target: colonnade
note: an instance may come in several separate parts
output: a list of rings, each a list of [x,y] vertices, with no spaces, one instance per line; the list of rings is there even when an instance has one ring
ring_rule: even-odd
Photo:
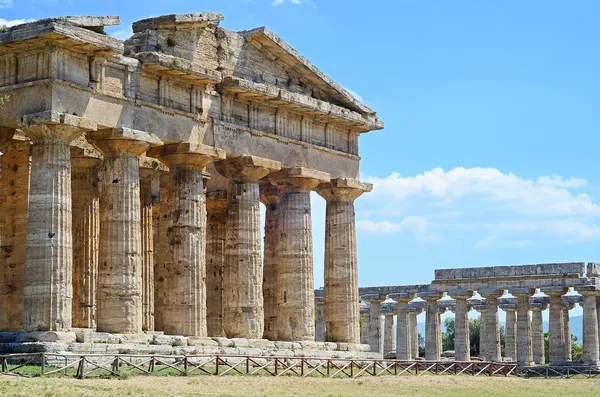
[[[284,167],[277,161],[253,156],[229,157],[223,150],[196,143],[165,143],[152,134],[126,128],[102,129],[80,117],[49,112],[22,118],[23,137],[7,136],[2,142],[2,189],[19,184],[21,201],[7,199],[0,203],[3,229],[2,244],[21,251],[22,264],[15,255],[16,290],[0,302],[0,313],[11,313],[0,317],[0,331],[69,331],[76,326],[104,332],[129,334],[157,330],[173,335],[303,341],[315,341],[315,332],[321,332],[325,341],[360,344],[359,305],[354,200],[372,186],[348,178],[332,179],[329,174],[313,169]],[[312,244],[311,191],[315,191],[326,200],[325,293],[322,306],[323,330],[315,331],[315,317]],[[229,183],[223,189],[206,193],[209,165]],[[264,256],[261,247],[260,202],[266,205]],[[5,298],[10,266],[4,259],[2,289]],[[160,185],[158,201],[152,198],[152,186]],[[157,163],[156,158],[169,167],[143,166]],[[74,140],[83,140],[83,146],[72,146]]]
[[[374,295],[361,296],[368,303],[361,309],[362,321],[362,342],[370,345],[373,352],[379,352],[388,357],[393,350],[398,360],[413,360],[419,358],[418,347],[418,331],[416,327],[416,317],[422,310],[426,312],[425,336],[425,360],[441,360],[442,354],[440,315],[449,309],[455,313],[454,356],[455,361],[468,361],[472,359],[469,335],[469,311],[475,310],[480,313],[479,359],[490,361],[514,361],[522,365],[545,364],[543,311],[549,310],[549,361],[551,365],[564,365],[571,361],[571,338],[569,312],[576,304],[583,305],[583,338],[584,362],[591,365],[600,365],[598,335],[599,331],[598,312],[600,304],[600,292],[593,286],[581,286],[576,289],[577,295],[572,294],[566,295],[568,287],[545,287],[538,289],[547,296],[535,295],[536,288],[513,288],[509,290],[513,298],[503,296],[505,290],[492,289],[477,291],[482,298],[473,298],[473,291],[460,290],[446,292],[447,297],[443,299],[444,294],[440,292],[426,292],[406,294]],[[498,309],[504,310],[506,314],[504,355],[501,348]],[[394,300],[395,304],[384,302],[387,297]],[[396,320],[395,339],[393,330],[394,316]],[[413,300],[417,295],[422,300]]]

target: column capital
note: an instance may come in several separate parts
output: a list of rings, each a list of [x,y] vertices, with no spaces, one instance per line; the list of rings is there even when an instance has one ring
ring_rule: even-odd
[[[206,208],[209,213],[222,213],[226,215],[228,210],[228,198],[227,191],[221,190],[217,190],[215,191],[206,193]]]
[[[485,304],[481,304],[479,305],[474,305],[473,308],[476,311],[482,314],[486,312],[487,310],[487,306]]]
[[[170,168],[202,169],[215,160],[225,159],[226,155],[225,151],[211,146],[195,143],[188,142],[184,143],[173,143],[155,147],[148,150],[148,156],[158,158]]]
[[[362,299],[365,300],[370,303],[380,303],[386,300],[387,298],[387,294],[368,294],[370,295],[366,295],[362,296]]]
[[[581,295],[585,297],[586,296],[600,296],[600,292],[595,285],[591,285],[587,286],[577,287],[576,291]]]
[[[34,142],[47,139],[58,139],[67,142],[71,142],[83,133],[87,131],[95,131],[97,128],[97,124],[89,119],[68,114],[50,111],[46,111],[38,113],[23,115],[19,121],[20,128],[26,136]]]
[[[330,174],[321,171],[300,167],[297,168],[289,168],[280,170],[269,175],[268,179],[272,184],[276,186],[281,190],[296,190],[309,191],[313,190],[322,183],[330,182]]]
[[[265,183],[261,183],[259,187],[260,191],[260,197],[259,195],[260,200],[265,206],[274,205],[276,206],[281,204],[281,191],[275,186],[270,183],[266,182]]]
[[[448,295],[456,300],[465,300],[469,299],[473,297],[473,291],[467,290],[456,290],[452,291],[448,291],[447,294]]]
[[[93,169],[98,168],[102,165],[103,157],[99,152],[94,149],[89,150],[85,148],[77,147],[70,147],[71,163],[71,167],[74,169],[80,168],[87,169]]]
[[[215,162],[215,166],[218,172],[225,177],[240,182],[256,182],[271,173],[281,169],[281,163],[277,161],[255,156],[241,156],[243,157],[231,158]]]
[[[500,304],[498,307],[506,312],[516,312],[517,310],[517,306],[516,304],[512,304],[508,303],[510,304]]]
[[[169,168],[165,164],[158,160],[154,158],[145,156],[140,156],[139,160],[139,164],[140,180],[150,180],[155,178],[165,173],[169,172]]]
[[[318,306],[323,306],[324,304],[324,298],[322,297],[315,297],[315,304]]]
[[[501,297],[504,293],[504,289],[490,288],[483,288],[479,290],[478,291],[479,295],[487,299],[492,299]]]
[[[509,289],[509,291],[513,296],[518,297],[524,295],[530,297],[535,294],[535,288],[523,287],[516,287],[518,288],[513,288]]]
[[[568,287],[562,286],[548,286],[550,287],[546,287],[540,288],[541,292],[549,296],[557,296],[555,295],[561,296],[567,293],[568,291]]]
[[[534,311],[540,311],[540,312],[545,310],[548,308],[548,304],[542,303],[530,303],[529,306],[529,310]]]
[[[411,301],[415,298],[416,294],[412,293],[395,293],[389,295],[389,298],[397,302],[398,303],[407,303]]]
[[[417,294],[417,296],[424,300],[428,302],[436,301],[442,298],[444,293],[432,291],[427,291],[429,292],[422,292]]]
[[[344,178],[337,178],[325,183],[320,184],[317,189],[316,192],[327,201],[337,201],[352,202],[361,195],[366,192],[371,192],[373,188],[372,184],[360,182],[359,180]]]
[[[140,156],[151,147],[162,145],[162,141],[154,134],[125,127],[104,129],[91,132],[88,136],[92,141],[92,144],[106,156],[130,155],[135,156]]]
[[[16,143],[22,144],[31,145],[31,141],[19,130],[14,129],[0,126],[0,151],[6,151],[6,147],[12,144],[18,144]]]

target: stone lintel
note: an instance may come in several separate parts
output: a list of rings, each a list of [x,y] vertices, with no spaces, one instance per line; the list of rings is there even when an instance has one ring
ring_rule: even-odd
[[[410,302],[409,303],[409,309],[414,310],[424,310],[424,309],[426,306],[426,302],[422,300],[414,300]]]
[[[104,26],[115,26],[120,25],[120,16],[64,16],[66,17],[50,18],[56,22],[65,22],[73,25],[91,30],[98,33],[104,33]]]
[[[283,169],[277,172],[271,173],[267,179],[281,190],[294,189],[298,189],[308,191],[310,191],[314,189],[322,183],[330,181],[330,174],[321,171],[301,167],[291,168]]]
[[[585,296],[595,295],[596,296],[600,296],[600,289],[595,285],[585,285],[587,286],[582,286],[577,288],[577,291],[580,295]]]
[[[490,298],[497,298],[501,297],[504,293],[504,289],[492,288],[482,288],[477,291],[482,297],[483,297],[487,299]]]
[[[509,305],[516,304],[517,302],[517,298],[513,297],[500,297],[502,298],[498,298],[498,304],[504,304]]]
[[[564,277],[565,275],[582,276],[585,271],[585,263],[581,262],[575,263],[564,263],[544,264],[524,265],[500,266],[473,268],[435,269],[435,280],[487,279],[494,278],[538,277],[545,276],[557,276]]]
[[[193,81],[198,84],[217,83],[221,81],[222,77],[220,72],[211,70],[195,63],[189,60],[161,53],[148,51],[138,53],[134,56],[143,64],[145,70],[153,73],[170,75],[177,78],[184,78]]]
[[[126,127],[103,129],[91,132],[88,136],[92,141],[92,144],[99,150],[106,155],[113,154],[120,154],[124,153],[132,155],[140,156],[151,147],[155,146],[159,146],[163,144],[157,136],[152,133],[133,129]]]
[[[435,291],[425,291],[423,292],[418,292],[417,296],[426,301],[438,300],[442,298],[443,297],[443,293]]]
[[[512,295],[516,296],[523,295],[531,296],[535,294],[535,288],[523,287],[517,287],[513,288],[510,288],[509,291]]]
[[[71,141],[86,131],[95,131],[97,127],[96,123],[89,119],[64,113],[48,111],[23,115],[19,121],[20,126],[27,137],[34,139],[42,139],[46,137],[55,137],[65,139]],[[56,129],[57,128],[50,129],[50,126],[59,126],[64,128]]]
[[[564,306],[569,305],[577,303],[581,303],[583,301],[583,297],[580,295],[564,295],[562,298]]]
[[[338,178],[336,179],[332,179],[330,182],[321,184],[317,189],[318,194],[328,201],[353,201],[365,192],[371,192],[373,188],[372,184],[361,182],[358,180],[347,178]]]
[[[171,14],[139,20],[133,23],[132,28],[134,33],[143,32],[147,30],[166,29],[188,29],[201,28],[209,26],[216,26],[224,19],[222,14],[213,12],[195,12],[197,13],[177,14]]]
[[[277,161],[255,156],[241,156],[243,157],[231,158],[215,162],[215,167],[218,173],[227,178],[237,181],[248,181],[257,182],[272,172],[281,170],[281,163]]]
[[[168,167],[173,168],[182,167],[184,168],[201,169],[205,167],[216,159],[224,159],[226,155],[225,151],[208,145],[186,142],[188,143],[175,143],[167,144],[150,149],[147,154],[151,157],[156,157],[165,163]]]
[[[412,293],[395,293],[389,295],[389,298],[392,299],[397,302],[409,302],[413,300],[415,298],[416,294]]]
[[[456,290],[448,291],[447,294],[456,300],[457,299],[470,299],[473,295],[473,291],[468,290],[464,290],[460,289],[462,290]]]
[[[387,298],[387,294],[371,294],[367,295],[361,296],[362,299],[365,300],[370,303],[380,303],[386,300]]]
[[[542,292],[547,295],[563,295],[567,293],[568,292],[568,288],[564,286],[549,286],[540,288],[541,292]]]
[[[600,263],[597,263],[591,262],[587,264],[587,272],[586,276],[589,278],[594,277],[600,277]]]

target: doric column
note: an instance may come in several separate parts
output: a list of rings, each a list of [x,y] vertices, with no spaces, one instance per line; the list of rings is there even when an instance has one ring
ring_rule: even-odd
[[[475,308],[480,314],[479,343],[479,357],[484,361],[486,357],[486,347],[487,341],[486,337],[487,333],[487,318],[486,320],[487,307],[485,303],[482,304],[475,307]]]
[[[370,305],[369,320],[369,334],[368,343],[370,346],[370,352],[383,353],[382,335],[383,336],[382,332],[381,309],[381,304],[386,298],[385,294],[380,296],[366,297]]]
[[[154,245],[155,231],[158,227],[159,222],[155,222],[155,207],[152,192],[152,187],[153,181],[160,179],[161,175],[169,170],[164,165],[157,160],[149,157],[140,157],[140,193],[142,244],[142,330],[147,331],[155,331],[155,312],[154,303],[155,287],[154,283],[155,279],[154,271],[155,263],[155,249]]]
[[[206,203],[208,217],[207,226],[206,249],[206,266],[207,314],[207,332],[209,337],[225,337],[223,325],[223,273],[225,261],[225,252],[226,228],[228,208],[226,191],[216,191],[207,193],[207,199]]]
[[[455,315],[455,334],[454,339],[455,361],[470,361],[470,347],[469,324],[468,313],[470,309],[467,304],[467,299],[472,297],[472,291],[455,291],[447,293],[456,300]]]
[[[168,232],[172,223],[170,212],[170,204],[173,200],[172,178],[170,173],[165,173],[160,175],[159,205],[157,209],[157,222],[154,226],[156,230],[155,234],[154,243],[155,252],[154,259],[154,327],[156,331],[165,331],[165,325],[164,314],[169,309],[166,305],[165,300],[167,293],[167,285],[170,277],[171,263],[171,255],[168,237]]]
[[[395,347],[394,344],[394,313],[386,313],[384,316],[384,329],[383,352],[383,357],[393,351]]]
[[[440,325],[439,347],[440,357],[441,359],[441,355],[443,352],[443,336],[444,334],[442,328],[442,321],[441,316],[447,311],[447,307],[438,305],[438,322]]]
[[[443,295],[439,293],[426,293],[418,295],[427,302],[426,309],[426,327],[425,350],[425,359],[431,361],[439,361],[441,358],[441,334],[440,319],[437,306],[437,302]]]
[[[529,298],[536,291],[526,288],[516,288],[511,290],[511,294],[517,297],[517,323],[516,346],[517,354],[515,358],[520,365],[530,365],[533,361],[533,350],[532,331],[529,313]]]
[[[410,338],[411,358],[415,359],[419,358],[419,337],[417,317],[422,311],[422,309],[412,310],[409,309],[410,333]]]
[[[183,143],[179,144],[169,144],[152,149],[148,154],[163,161],[171,170],[173,199],[169,206],[169,212],[172,222],[168,232],[168,238],[171,256],[171,276],[167,281],[165,300],[167,309],[163,315],[164,321],[164,332],[168,334],[203,337],[207,337],[206,310],[206,223],[207,219],[203,171],[214,159],[225,159],[225,152],[210,146],[192,143]]]
[[[325,342],[325,326],[324,317],[323,302],[323,298],[315,298],[315,340],[321,342]]]
[[[487,361],[500,362],[502,361],[500,344],[500,339],[498,315],[498,303],[496,299],[503,295],[503,291],[495,290],[484,290],[479,292],[486,300],[486,305],[487,309],[486,314],[486,334],[484,337],[486,344],[485,352],[486,354],[485,358]]]
[[[548,307],[544,304],[538,304],[532,303],[530,307],[532,313],[531,330],[532,359],[535,364],[541,365],[545,365],[545,350],[544,333],[542,312]]]
[[[560,287],[545,288],[541,291],[550,296],[549,330],[549,352],[551,365],[561,365],[565,364],[564,349],[565,340],[563,318],[562,296],[567,292],[567,288]]]
[[[584,297],[583,308],[583,360],[587,365],[600,366],[600,360],[599,349],[600,345],[599,340],[598,317],[597,302],[600,291],[595,290],[595,286],[591,286],[589,289],[579,288],[576,291]]]
[[[2,169],[0,176],[0,248],[1,252],[0,259],[0,332],[17,332],[22,330],[23,324],[23,296],[26,253],[27,225],[29,194],[30,160],[30,149],[31,143],[23,136],[13,136],[15,130],[7,130],[0,127],[0,132],[7,134],[2,139],[0,162]]]
[[[98,177],[99,168],[102,164],[102,156],[97,152],[86,151],[78,147],[71,147],[72,206],[73,246],[73,282],[72,321],[73,327],[82,328],[96,328],[96,290],[98,266],[98,251],[100,228]]]
[[[517,331],[517,325],[516,316],[517,308],[509,305],[501,307],[506,313],[505,330],[505,345],[504,358],[510,361],[515,361],[517,356],[517,345],[516,341]]]
[[[265,214],[264,241],[263,295],[264,307],[264,333],[263,338],[270,340],[277,340],[278,320],[278,274],[279,262],[278,258],[279,250],[279,238],[281,231],[279,213],[280,215],[281,192],[274,186],[269,183],[263,183],[260,187],[260,199],[266,208]],[[324,333],[322,341],[326,339]],[[322,309],[322,298],[320,302]],[[324,321],[323,323],[323,333],[324,331]]]
[[[574,306],[574,304],[567,302],[563,304],[563,314],[564,336],[565,340],[564,345],[564,353],[565,361],[572,361],[572,354],[570,321],[569,312]]]
[[[66,331],[72,327],[72,265],[73,261],[72,240],[72,216],[70,142],[87,130],[96,129],[96,124],[79,117],[51,112],[44,112],[37,114],[25,116],[22,121],[24,133],[32,140],[27,244],[24,285],[23,330],[27,332],[38,331]]]
[[[302,168],[293,168],[283,170],[270,175],[268,180],[282,191],[280,210],[280,218],[281,232],[279,240],[278,305],[278,339],[288,341],[309,341],[314,340],[314,284],[312,238],[311,204],[310,197],[311,191],[321,183],[330,181],[329,174],[318,171]],[[325,297],[324,317],[327,312],[327,297]],[[325,317],[327,334],[330,328]]]
[[[370,312],[368,307],[363,310],[362,308],[360,313],[361,317],[361,343],[364,344],[369,344],[369,329],[370,321],[369,323]]]
[[[280,169],[280,163],[272,160],[250,156],[215,162],[217,172],[230,179],[228,190],[228,207],[223,284],[224,295],[223,306],[224,329],[227,337],[259,339],[263,337],[264,321],[260,219],[259,180],[272,172]],[[310,320],[310,328],[314,329],[314,291],[310,304],[312,316]]]
[[[152,145],[160,145],[161,141],[152,134],[127,128],[103,129],[89,135],[95,145],[105,156],[102,172],[100,204],[100,227],[99,264],[97,294],[97,329],[102,332],[125,333],[137,333],[142,331],[142,261],[139,157]]]
[[[397,314],[396,337],[396,358],[399,360],[412,360],[411,341],[411,329],[410,325],[409,302],[413,299],[414,295],[404,294],[396,294],[393,298],[397,303]]]
[[[319,186],[317,193],[327,201],[326,208],[324,281],[325,318],[327,333],[326,341],[334,342],[359,343],[359,308],[358,269],[356,245],[356,235],[354,201],[361,195],[372,190],[372,185],[350,179],[340,178]]]

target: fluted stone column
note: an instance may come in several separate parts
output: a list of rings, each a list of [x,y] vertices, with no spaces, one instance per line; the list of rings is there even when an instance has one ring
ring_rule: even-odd
[[[418,310],[416,311],[409,311],[410,329],[410,340],[411,354],[413,360],[419,358],[419,337],[417,317],[423,310]]]
[[[530,306],[532,314],[531,329],[531,339],[533,363],[540,365],[545,365],[545,346],[544,339],[543,318],[542,313],[548,306],[541,304],[535,304]]]
[[[504,292],[496,290],[490,291],[485,290],[479,292],[486,300],[486,333],[485,337],[486,345],[485,351],[486,355],[485,357],[487,361],[500,362],[502,361],[501,352],[498,313],[498,304],[497,300]]]
[[[469,324],[468,313],[470,309],[468,306],[467,301],[472,296],[472,292],[468,291],[458,291],[454,292],[449,292],[450,296],[455,299],[456,303],[455,312],[455,337],[454,341],[455,359],[457,361],[470,361],[470,345]]]
[[[227,203],[227,192],[219,191],[207,193],[207,205],[206,203],[208,217],[207,226],[206,249],[206,271],[207,275],[206,279],[207,301],[207,332],[209,337],[225,337],[223,325],[223,273],[225,261],[225,249],[227,214],[228,210]]]
[[[93,143],[105,156],[102,172],[100,204],[100,227],[99,264],[97,294],[97,329],[102,332],[123,333],[138,333],[142,331],[142,245],[140,193],[139,158],[151,145],[160,145],[161,141],[151,134],[127,128],[115,128],[91,133]]]
[[[520,365],[530,365],[533,361],[533,350],[532,329],[529,314],[529,298],[536,290],[524,289],[513,289],[510,293],[517,297],[517,325],[516,344],[517,354],[515,358]]]
[[[565,363],[564,350],[565,339],[564,330],[563,317],[562,296],[568,291],[563,287],[558,287],[556,288],[546,288],[541,290],[546,294],[550,296],[549,330],[549,339],[550,347],[549,352],[551,365],[562,365]]]
[[[386,296],[379,296],[377,297],[369,297],[368,300],[370,305],[369,320],[369,334],[368,343],[370,346],[370,352],[383,353],[383,339],[381,313],[381,303],[385,300]]]
[[[269,181],[282,191],[280,210],[280,218],[281,232],[279,240],[278,299],[278,339],[286,341],[313,341],[315,336],[314,323],[314,283],[311,209],[310,192],[321,183],[330,181],[329,174],[318,171],[302,168],[292,168],[273,173],[269,177]],[[326,317],[326,333],[329,328]],[[324,307],[324,317],[327,311]]]
[[[281,232],[280,217],[281,192],[274,186],[269,183],[265,183],[260,185],[260,200],[265,205],[266,209],[265,213],[263,275],[264,326],[264,333],[263,338],[270,340],[277,340],[278,320],[278,298],[279,294],[278,290],[279,248],[279,237]],[[325,334],[323,334],[321,341],[325,341]],[[323,333],[324,331],[324,318],[323,320]],[[322,298],[320,302],[322,310]]]
[[[516,307],[502,307],[506,314],[505,329],[505,344],[504,359],[510,359],[510,361],[515,361],[517,357],[517,345],[516,340],[517,334]]]
[[[99,168],[102,164],[102,159],[99,153],[86,153],[80,148],[71,148],[72,202],[73,252],[73,282],[72,321],[73,327],[82,328],[96,328],[96,290],[98,266],[98,252],[100,229],[98,174]]]
[[[397,303],[397,314],[396,337],[396,358],[399,360],[412,360],[411,339],[411,332],[409,308],[409,302],[413,297],[408,295],[403,297],[399,296],[392,297]]]
[[[564,336],[564,353],[565,361],[572,361],[572,354],[570,321],[569,312],[574,306],[574,304],[563,305],[563,314]]]
[[[447,310],[447,308],[443,306],[438,306],[438,322],[440,326],[439,345],[440,358],[441,358],[441,354],[444,352],[443,347],[443,338],[442,321],[441,317]]]
[[[96,129],[95,124],[85,119],[74,116],[49,112],[26,116],[22,120],[24,133],[32,140],[31,155],[31,173],[29,199],[28,227],[24,284],[23,330],[27,332],[38,331],[68,331],[72,325],[72,265],[73,261],[72,240],[72,216],[70,142],[87,130]]]
[[[171,170],[173,199],[169,206],[169,212],[172,224],[167,232],[171,257],[171,276],[167,280],[165,303],[167,309],[164,314],[164,332],[168,334],[201,337],[207,337],[206,308],[206,226],[207,218],[204,185],[204,168],[215,159],[225,159],[225,152],[210,146],[192,143],[170,144],[152,149],[148,154],[163,161]]]
[[[224,329],[228,338],[246,338],[259,339],[263,337],[264,323],[261,240],[260,219],[259,180],[274,171],[279,170],[281,166],[279,162],[252,156],[248,156],[216,162],[216,169],[222,175],[230,179],[228,190],[228,210],[225,252],[225,263],[223,280],[224,292],[223,309]],[[310,311],[313,315],[310,319],[309,327],[313,329],[314,340],[314,292],[310,304]]]
[[[0,176],[0,248],[1,252],[0,259],[0,332],[17,332],[22,330],[23,324],[23,296],[26,253],[27,225],[29,197],[30,149],[31,143],[23,136],[13,137],[14,131],[7,131],[6,139],[2,139],[0,162],[2,169]]]
[[[361,343],[364,344],[369,344],[369,329],[370,323],[369,319],[370,315],[369,310],[364,311],[364,313],[361,309]]]
[[[154,244],[155,251],[154,260],[154,327],[156,331],[165,331],[165,323],[164,314],[169,309],[166,305],[165,299],[168,292],[167,288],[171,267],[171,256],[170,247],[168,239],[168,232],[172,223],[172,218],[170,214],[170,204],[173,200],[172,178],[170,173],[165,173],[160,175],[159,205],[157,209],[157,222],[154,226],[156,230]]]
[[[480,318],[479,341],[479,357],[485,360],[486,356],[487,338],[486,339],[487,331],[487,308],[484,304],[480,306],[477,306],[476,310],[480,313]]]
[[[420,294],[419,296],[427,302],[426,309],[426,327],[425,350],[425,359],[431,361],[439,361],[441,358],[441,342],[440,344],[441,334],[440,319],[437,306],[437,302],[443,295],[436,293],[432,293],[430,294]]]
[[[358,269],[356,245],[356,234],[354,200],[364,193],[372,190],[372,185],[350,179],[340,178],[319,186],[317,193],[327,201],[326,208],[324,284],[324,314],[326,325],[326,340],[332,342],[359,343],[359,310]]]
[[[600,366],[599,339],[597,302],[600,291],[596,291],[591,287],[589,291],[582,288],[578,288],[577,291],[584,297],[583,310],[583,360],[587,365]]]
[[[394,313],[386,313],[384,316],[384,332],[383,349],[383,353],[384,357],[395,349],[394,342]]]
[[[319,342],[325,342],[325,329],[323,299],[321,298],[316,298],[315,301],[315,340]]]

